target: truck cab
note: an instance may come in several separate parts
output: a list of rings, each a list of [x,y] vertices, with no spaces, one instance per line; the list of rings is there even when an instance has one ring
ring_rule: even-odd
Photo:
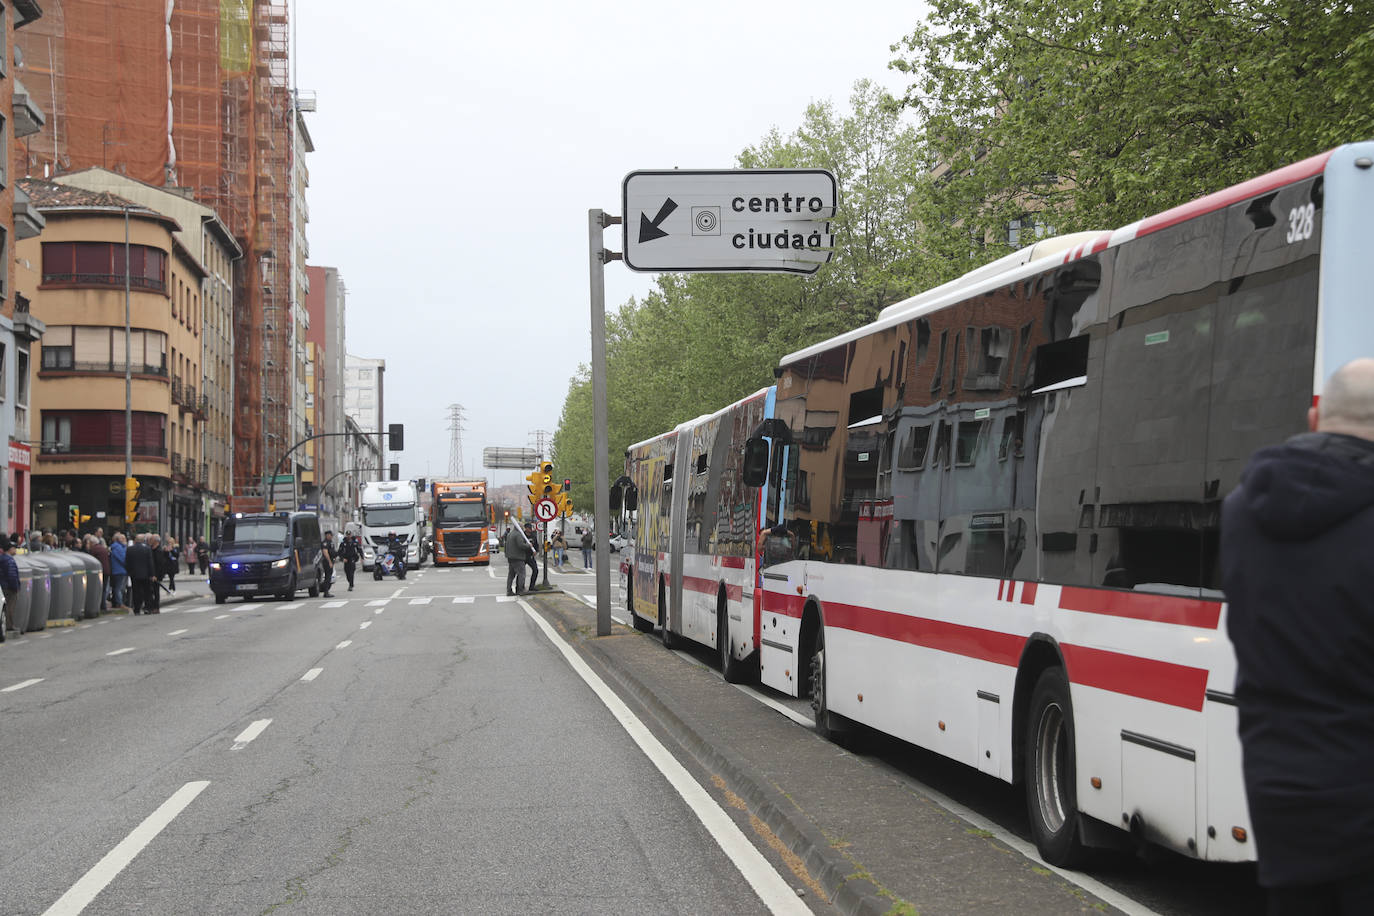
[[[419,522],[418,491],[413,481],[372,481],[363,484],[360,496],[362,563],[364,570],[372,570],[380,553],[384,554],[390,533],[395,533],[403,546],[407,568],[418,569],[421,562],[421,526]]]

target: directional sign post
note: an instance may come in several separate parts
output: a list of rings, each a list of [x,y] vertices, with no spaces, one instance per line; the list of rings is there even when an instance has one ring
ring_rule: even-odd
[[[831,259],[834,240],[831,224],[837,203],[837,182],[829,171],[818,169],[783,170],[676,170],[631,172],[621,185],[624,210],[624,262],[635,271],[754,271],[811,274]]]

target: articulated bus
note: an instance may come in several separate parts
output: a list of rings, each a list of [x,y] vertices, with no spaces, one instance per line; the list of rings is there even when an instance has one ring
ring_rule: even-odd
[[[1218,568],[1220,507],[1253,451],[1298,433],[1327,376],[1374,343],[1374,299],[1368,264],[1368,214],[1374,211],[1374,142],[1345,146],[1121,228],[1039,244],[883,311],[873,323],[786,356],[742,455],[728,455],[753,493],[758,546],[746,560],[741,618],[725,627],[730,656],[756,654],[760,681],[783,694],[810,698],[820,733],[833,736],[859,723],[1024,787],[1037,848],[1050,863],[1073,864],[1092,846],[1148,841],[1206,861],[1243,861],[1255,858],[1241,774],[1234,691],[1235,668]],[[705,578],[733,552],[711,553],[720,513],[688,522],[703,452],[708,495],[714,456],[691,432],[701,420],[630,450],[626,470],[640,492],[639,527],[653,529],[652,555],[635,554],[634,620],[712,645],[722,626],[672,596],[676,583]]]

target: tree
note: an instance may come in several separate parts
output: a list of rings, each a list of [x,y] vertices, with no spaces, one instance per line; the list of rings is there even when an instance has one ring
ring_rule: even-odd
[[[1374,68],[1374,10],[1369,4],[1303,0],[939,0],[927,20],[892,49],[904,55],[892,64],[914,80],[901,101],[919,114],[940,167],[916,189],[915,208],[932,249],[945,262],[944,276],[953,276],[1005,250],[1008,221],[1034,213],[1058,232],[1116,227],[1335,146],[1374,135],[1374,90],[1367,76]]]

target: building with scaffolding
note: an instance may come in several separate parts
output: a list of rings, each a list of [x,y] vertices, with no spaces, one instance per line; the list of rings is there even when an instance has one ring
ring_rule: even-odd
[[[264,508],[263,483],[303,433],[305,383],[303,261],[304,172],[296,169],[309,143],[301,113],[291,82],[289,10],[287,3],[244,0],[65,0],[18,39],[36,103],[51,113],[42,130],[26,139],[18,156],[25,174],[45,178],[98,165],[150,184],[187,188],[195,199],[214,208],[245,254],[235,265],[233,417],[231,503],[235,511]],[[283,468],[297,481],[301,467],[294,452]]]

